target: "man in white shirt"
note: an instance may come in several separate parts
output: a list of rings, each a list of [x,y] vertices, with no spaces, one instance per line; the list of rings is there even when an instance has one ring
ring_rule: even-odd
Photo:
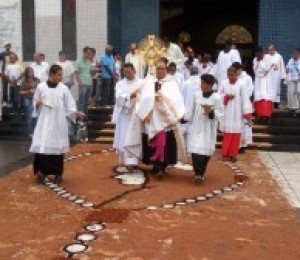
[[[30,64],[30,66],[34,71],[34,76],[40,80],[40,82],[45,82],[48,78],[49,71],[49,67],[48,63],[43,61],[43,55],[40,54],[42,53],[36,53],[34,56],[34,62]]]
[[[75,70],[73,65],[71,61],[67,60],[66,59],[66,54],[62,51],[60,51],[59,54],[59,60],[56,64],[62,67],[63,76],[62,81],[62,82],[70,88],[73,84],[75,75],[74,74]]]
[[[163,42],[163,46],[166,50],[166,54],[165,56],[168,60],[169,62],[173,62],[177,65],[177,69],[178,68],[182,67],[184,62],[185,62],[186,58],[185,58],[183,53],[178,45],[174,43],[170,42],[170,40],[166,37],[164,37],[162,41]]]
[[[132,43],[130,46],[130,52],[126,55],[125,59],[125,63],[132,63],[136,71],[136,75],[140,78],[142,79],[144,78],[145,68],[145,63],[144,59],[138,52],[136,43]]]
[[[23,75],[24,70],[22,66],[18,61],[18,57],[15,53],[11,53],[9,56],[9,62],[6,66],[4,74],[8,82],[9,92],[10,101],[13,107],[14,111],[19,111],[20,107],[19,89]]]
[[[272,65],[272,68],[270,72],[272,82],[273,92],[273,96],[272,100],[275,108],[278,108],[280,103],[281,89],[281,83],[286,77],[286,73],[284,61],[282,57],[276,50],[276,46],[273,44],[271,44],[268,49],[268,53],[266,56],[270,61]]]

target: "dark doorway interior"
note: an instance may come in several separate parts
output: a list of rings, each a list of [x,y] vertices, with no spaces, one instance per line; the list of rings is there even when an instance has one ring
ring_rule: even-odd
[[[226,27],[232,25],[239,25],[247,29],[253,37],[253,42],[250,44],[237,44],[237,47],[241,50],[242,56],[253,56],[253,48],[256,44],[258,40],[258,10],[259,0],[253,0],[249,1],[241,0],[230,0],[226,1],[214,0],[161,0],[160,7],[160,11],[161,25],[160,30],[161,36],[168,36],[173,42],[178,42],[179,35],[183,32],[188,32],[190,36],[190,43],[189,43],[196,53],[210,52],[211,54],[215,55],[222,46],[216,43],[217,35]]]

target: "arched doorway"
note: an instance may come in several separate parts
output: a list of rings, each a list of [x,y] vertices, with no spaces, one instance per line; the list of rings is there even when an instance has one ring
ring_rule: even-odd
[[[253,0],[249,1],[239,0],[224,1],[214,0],[160,0],[160,36],[168,36],[173,42],[178,42],[178,38],[184,38],[189,40],[189,43],[195,51],[197,53],[209,52],[216,55],[216,50],[220,49],[221,45],[217,44],[216,40],[219,34],[227,27],[231,25],[237,25],[249,32],[252,37],[252,43],[242,44],[242,51],[244,54],[244,49],[250,50],[258,42],[258,12],[259,0]]]

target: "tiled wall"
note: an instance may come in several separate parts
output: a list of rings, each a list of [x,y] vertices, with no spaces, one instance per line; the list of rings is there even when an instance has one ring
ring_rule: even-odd
[[[127,54],[130,43],[134,42],[138,42],[142,39],[149,34],[154,34],[158,35],[159,31],[159,0],[109,0],[108,7],[109,18],[108,20],[109,36],[108,38],[110,43],[118,50],[122,52],[122,54]]]
[[[284,56],[285,60],[289,59],[291,53],[294,48],[300,48],[300,32],[299,28],[300,22],[300,0],[261,0],[260,3],[259,28],[259,43],[265,50],[270,43],[275,43],[277,46],[279,52]]]

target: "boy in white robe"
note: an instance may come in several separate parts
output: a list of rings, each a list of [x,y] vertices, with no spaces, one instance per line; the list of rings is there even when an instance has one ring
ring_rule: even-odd
[[[283,58],[276,50],[275,44],[271,44],[268,49],[268,54],[266,55],[272,64],[272,68],[270,72],[272,82],[273,92],[273,96],[272,100],[275,108],[278,108],[280,103],[281,93],[281,85],[282,81],[286,78],[286,73],[285,66]]]
[[[181,72],[177,71],[177,67],[175,63],[174,62],[170,62],[168,66],[168,74],[173,77],[173,78],[176,82],[178,85],[180,92],[182,88],[182,84],[184,83],[184,76]]]
[[[232,65],[237,71],[238,78],[244,82],[244,86],[246,87],[249,97],[250,101],[253,94],[254,89],[253,82],[252,78],[243,69],[243,65],[237,62]],[[240,146],[239,153],[244,153],[248,145],[252,143],[252,126],[249,122],[248,120],[244,119],[243,125],[243,129],[241,135],[241,142]]]
[[[253,66],[255,76],[254,87],[254,103],[255,113],[257,117],[264,120],[268,124],[273,112],[273,106],[272,102],[273,96],[273,90],[271,76],[270,72],[273,66],[270,60],[264,53],[262,47],[257,47],[256,52],[256,58],[254,59]]]
[[[188,152],[192,154],[192,161],[195,174],[195,182],[199,183],[203,182],[206,169],[209,161],[215,150],[217,138],[217,128],[219,119],[223,116],[224,109],[221,97],[218,93],[214,93],[213,88],[215,81],[214,77],[211,75],[205,74],[201,76],[201,90],[198,85],[198,90],[195,92],[192,106],[188,111],[185,116],[191,123],[191,133],[189,137],[188,148]]]
[[[34,95],[34,103],[39,109],[39,115],[36,127],[34,131],[30,152],[34,153],[34,172],[37,176],[39,182],[43,183],[47,175],[55,175],[55,183],[59,184],[62,182],[63,168],[63,162],[64,154],[69,151],[68,124],[67,117],[74,121],[78,118],[83,119],[85,115],[81,112],[77,112],[76,104],[72,95],[67,86],[61,83],[62,77],[62,68],[58,65],[52,65],[49,72],[49,79],[45,82],[40,83],[37,88]]]
[[[134,67],[136,72],[136,76],[143,80],[144,76],[146,64],[145,63],[144,57],[139,54],[138,52],[136,43],[132,43],[130,46],[130,52],[126,55],[125,59],[125,63],[132,63]]]
[[[228,70],[228,80],[224,81],[220,87],[219,92],[222,97],[225,106],[224,113],[224,117],[221,123],[221,131],[223,132],[222,155],[225,160],[229,159],[233,162],[237,162],[237,156],[240,144],[241,137],[241,133],[243,128],[244,119],[251,121],[252,107],[248,93],[243,81],[238,79],[237,73],[235,67],[230,67]]]
[[[135,157],[129,156],[127,152],[124,148],[124,144],[133,112],[135,106],[137,95],[142,85],[143,81],[136,76],[134,65],[131,63],[126,63],[123,67],[124,79],[120,80],[116,85],[115,90],[115,98],[116,102],[113,113],[112,120],[116,125],[113,147],[115,148],[119,156],[119,161],[127,167],[129,171],[134,170],[138,163],[138,159]]]

